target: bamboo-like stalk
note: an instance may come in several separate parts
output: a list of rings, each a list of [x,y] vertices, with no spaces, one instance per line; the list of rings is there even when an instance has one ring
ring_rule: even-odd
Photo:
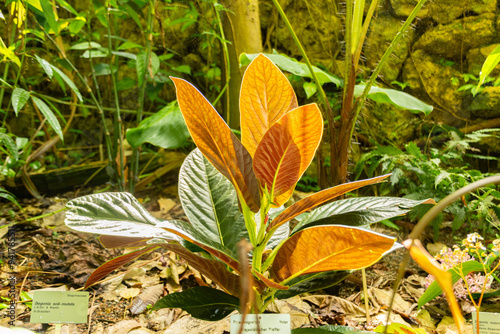
[[[144,106],[145,92],[147,84],[147,78],[150,63],[152,48],[152,41],[153,19],[155,7],[156,0],[149,0],[148,20],[147,24],[148,28],[146,43],[146,66],[145,77],[139,91],[139,105],[136,116],[137,124],[139,124],[142,120]],[[132,155],[131,166],[131,174],[129,178],[129,192],[134,193],[137,174],[139,169],[139,165],[140,147],[133,149]]]
[[[223,53],[225,62],[226,70],[225,72],[226,80],[225,84],[216,98],[211,104],[215,106],[229,86],[230,76],[230,59],[227,44],[226,38],[224,32],[221,18],[219,12],[217,8],[217,3],[214,4],[214,9],[216,16],[221,36],[221,42],[223,49]],[[229,118],[225,121],[229,124]],[[229,101],[228,104],[229,106]],[[229,117],[229,112],[228,115]]]

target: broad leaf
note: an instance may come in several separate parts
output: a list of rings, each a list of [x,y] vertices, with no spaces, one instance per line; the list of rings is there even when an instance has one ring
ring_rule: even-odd
[[[71,46],[69,49],[72,50],[87,50],[95,48],[100,48],[102,47],[101,44],[94,42],[81,42]]]
[[[17,148],[16,144],[12,138],[6,134],[1,132],[0,133],[0,146],[2,146],[6,148],[11,158],[11,163],[14,163],[18,161],[19,157],[18,149]]]
[[[235,310],[239,309],[239,299],[223,292],[212,288],[200,286],[178,293],[173,293],[166,296],[161,299],[154,305],[153,310],[157,310],[163,308],[180,308],[190,314],[194,317],[202,320],[215,321],[221,320]]]
[[[265,134],[258,146],[254,156],[253,166],[256,176],[261,183],[262,188],[266,187],[268,191],[273,194],[273,202],[275,206],[280,206],[286,202],[289,198],[280,198],[282,202],[277,203],[274,197],[283,194],[294,188],[296,184],[309,165],[321,140],[323,132],[323,120],[320,112],[316,104],[310,104],[295,109],[289,112],[279,119]]]
[[[305,228],[313,226],[338,224],[343,225],[365,227],[376,222],[405,214],[410,211],[412,207],[422,204],[435,204],[434,200],[413,200],[404,198],[392,197],[356,197],[337,201],[327,204],[316,209],[305,215],[295,227],[292,232],[293,233]]]
[[[295,234],[285,241],[278,252],[272,266],[272,271],[279,281],[283,284],[298,276],[311,273],[339,270],[351,270],[365,268],[376,262],[394,246],[395,238],[358,228],[336,225],[322,226],[305,229]]]
[[[479,81],[477,87],[479,88],[484,82],[484,81],[495,67],[497,66],[500,61],[500,45],[499,45],[490,53],[483,64],[481,69]]]
[[[196,149],[188,155],[181,168],[179,175],[179,195],[183,208],[193,227],[203,233],[207,238],[223,245],[230,249],[235,253],[237,252],[237,243],[243,238],[248,239],[248,234],[246,230],[244,218],[238,208],[237,194],[231,182],[215,169],[213,165],[205,159],[200,150]]]
[[[77,198],[68,202],[65,222],[68,227],[82,232],[100,234],[115,236],[121,236],[141,238],[163,238],[169,240],[180,240],[177,236],[164,230],[156,226],[160,221],[147,212],[131,194],[123,192],[124,193],[103,193],[90,195]]]
[[[451,280],[453,285],[461,278],[459,274],[461,272],[463,277],[472,272],[483,272],[484,268],[482,264],[476,261],[468,261],[458,265],[453,268],[449,269],[447,272],[451,274]],[[443,291],[439,285],[438,281],[433,281],[430,285],[419,299],[418,302],[418,307],[421,307],[443,293]]]
[[[51,2],[48,1],[50,0],[40,0],[40,4],[43,10],[44,17],[48,23],[50,27],[54,32],[56,34],[58,34],[59,30],[59,25],[56,19]]]
[[[304,212],[312,209],[336,197],[348,192],[362,187],[368,185],[374,184],[382,181],[386,178],[390,176],[390,174],[380,176],[364,180],[347,183],[330,188],[324,190],[311,195],[295,203],[289,207],[274,219],[269,225],[267,229],[268,232]]]
[[[351,271],[336,271],[329,271],[325,272],[302,275],[290,280],[287,284],[289,287],[289,289],[285,291],[279,291],[275,294],[275,298],[282,299],[287,299],[299,294],[305,293],[327,288],[337,284],[344,280],[347,276],[351,274]]]
[[[132,261],[147,253],[148,253],[160,247],[157,246],[149,246],[138,250],[124,254],[106,262],[100,266],[95,270],[92,273],[88,278],[85,284],[84,289],[86,289],[96,283],[101,279],[116,269],[127,263]]]
[[[147,51],[142,51],[137,55],[136,62],[136,66],[138,82],[139,88],[143,85],[145,81],[144,80],[148,78],[152,79],[159,69],[160,61],[157,55],[153,52],[150,53],[149,65],[147,62]]]
[[[61,127],[59,122],[54,114],[50,109],[45,102],[38,98],[34,96],[31,96],[31,98],[34,103],[38,108],[42,114],[46,117],[47,121],[52,128],[60,138],[62,142],[64,139]]]
[[[253,212],[257,212],[260,208],[260,197],[258,183],[252,168],[252,160],[251,156],[210,103],[206,99],[196,88],[186,81],[178,78],[171,78],[176,86],[177,94],[179,105],[187,126],[195,143],[206,158],[225,176],[232,182],[238,193]]]
[[[148,245],[148,241],[152,240],[154,239],[149,238],[133,237],[117,236],[103,235],[99,235],[98,239],[102,246],[106,248],[128,248],[143,247]]]
[[[83,98],[78,89],[71,79],[68,77],[60,70],[56,67],[52,65],[50,65],[53,71],[60,75],[60,76],[64,81],[77,96],[79,101],[83,102]]]
[[[272,125],[276,122],[286,113],[293,109],[297,108],[297,100],[292,87],[284,75],[266,56],[259,54],[251,63],[246,70],[242,80],[242,84],[240,94],[240,108],[241,134],[242,142],[252,157],[253,157],[258,146],[264,135]]]
[[[312,78],[312,76],[307,65],[285,55],[275,53],[271,54],[263,54],[268,58],[282,70],[286,71],[298,76]],[[320,69],[316,66],[312,66],[314,72],[315,72],[318,79],[321,85],[328,83],[334,83],[337,87],[341,85],[342,81],[338,77]],[[240,56],[240,63],[244,66],[246,65],[260,54],[248,54],[242,53]]]
[[[22,109],[28,100],[30,96],[29,92],[21,88],[16,87],[13,91],[11,99],[12,101],[12,105],[16,115],[17,116],[19,111],[22,110]]]
[[[37,55],[35,53],[35,57],[42,67],[50,79],[52,79],[53,75],[53,71],[50,63],[46,61],[47,60],[41,58]]]
[[[368,94],[368,98],[376,102],[381,103],[387,103],[392,105],[400,109],[408,110],[414,112],[422,112],[426,115],[430,114],[433,109],[433,107],[406,93],[400,91],[372,86]],[[354,94],[356,97],[360,96],[363,92],[365,88],[365,84],[355,85]]]
[[[126,135],[127,140],[132,147],[136,148],[146,142],[148,142],[156,146],[168,149],[175,149],[185,145],[187,140],[190,136],[179,108],[176,103],[170,103],[155,114],[143,120],[138,127],[129,129],[127,130]]]

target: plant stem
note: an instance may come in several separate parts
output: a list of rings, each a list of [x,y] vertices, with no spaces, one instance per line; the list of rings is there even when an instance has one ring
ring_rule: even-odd
[[[49,213],[38,216],[32,217],[25,220],[23,221],[26,222],[32,221],[44,218],[49,217],[56,214],[68,210],[66,209],[68,208],[64,207],[60,209]]]
[[[139,91],[139,105],[136,116],[137,124],[139,124],[142,120],[143,111],[144,107],[145,93],[147,84],[147,78],[149,73],[152,49],[152,41],[153,37],[152,33],[153,27],[153,19],[155,8],[156,0],[150,0],[149,3],[148,20],[147,24],[148,28],[146,43],[146,67],[145,76]],[[140,149],[140,145],[138,148],[134,148],[132,153],[131,170],[131,174],[129,178],[129,189],[130,193],[134,193],[135,189],[136,178],[138,178],[139,163]]]
[[[226,81],[224,86],[216,98],[211,104],[215,106],[220,99],[223,95],[229,85],[230,75],[230,60],[229,53],[225,36],[223,28],[222,23],[217,5],[221,5],[216,2],[214,5],[214,9],[216,16],[221,36],[221,42],[223,49],[224,53],[223,53],[226,65],[226,72],[225,70]],[[226,121],[227,124],[229,124],[229,117],[230,113],[228,111],[228,118]]]
[[[109,62],[109,66],[111,70],[110,76],[112,81],[114,98],[115,105],[114,124],[114,144],[118,146],[116,153],[119,157],[119,165],[117,169],[119,169],[118,182],[119,190],[123,191],[125,186],[124,171],[124,154],[123,149],[122,126],[122,121],[120,111],[120,106],[119,102],[118,93],[115,74],[113,70],[113,61],[111,35],[111,16],[109,7],[109,3],[107,7],[108,24],[107,28],[108,38],[108,44],[110,60]]]

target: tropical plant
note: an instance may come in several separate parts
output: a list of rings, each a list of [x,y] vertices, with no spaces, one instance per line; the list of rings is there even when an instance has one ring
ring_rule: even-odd
[[[158,301],[154,308],[181,307],[196,317],[211,320],[221,319],[241,305],[241,312],[263,312],[275,298],[285,298],[333,285],[345,278],[351,271],[369,266],[391,251],[400,247],[393,238],[365,229],[372,223],[406,213],[415,205],[430,202],[388,197],[352,198],[325,204],[333,198],[364,186],[379,183],[390,176],[385,175],[332,187],[308,196],[285,209],[284,205],[292,195],[295,185],[310,163],[321,139],[324,121],[315,103],[298,107],[294,91],[281,71],[265,55],[258,55],[245,71],[240,100],[241,124],[241,142],[232,132],[213,107],[195,87],[183,79],[172,78],[176,86],[179,106],[197,148],[184,161],[179,174],[179,197],[189,222],[172,220],[160,221],[149,214],[129,193],[103,193],[77,198],[67,203],[66,223],[69,227],[84,232],[101,234],[100,241],[106,247],[142,247],[101,265],[87,280],[85,287],[90,286],[121,265],[160,247],[176,252],[196,269],[211,279],[221,290],[208,287],[199,287],[169,295]],[[294,217],[299,221],[292,229],[290,224]]]

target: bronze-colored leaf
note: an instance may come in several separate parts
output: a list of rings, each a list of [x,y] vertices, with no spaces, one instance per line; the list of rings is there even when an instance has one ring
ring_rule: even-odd
[[[190,266],[209,278],[213,281],[226,292],[235,296],[239,296],[239,276],[234,274],[227,270],[226,266],[221,262],[217,260],[205,258],[202,257],[193,253],[179,244],[170,244],[163,246],[166,248],[174,252],[188,262]]]
[[[146,247],[117,257],[111,260],[106,262],[100,266],[95,270],[92,273],[88,278],[85,284],[84,289],[86,289],[94,284],[107,275],[111,272],[123,265],[131,261],[136,259],[141,256],[158,248],[159,248],[158,244],[152,246]]]
[[[100,235],[98,239],[102,245],[106,248],[124,248],[143,247],[148,245],[147,241],[152,239],[151,238],[129,237],[118,236],[110,235]]]
[[[287,286],[285,286],[278,283],[268,278],[254,270],[253,269],[253,274],[258,277],[260,281],[262,281],[265,285],[265,286],[279,290],[287,290],[290,288]]]
[[[176,88],[179,106],[193,140],[203,154],[217,169],[220,172],[232,182],[238,193],[253,212],[257,212],[260,208],[260,197],[258,183],[252,168],[252,158],[246,149],[233,133],[211,104],[193,85],[182,79],[171,77],[174,83]]]
[[[251,63],[246,70],[242,80],[242,85],[240,95],[240,115],[242,143],[253,157],[259,143],[268,129],[286,113],[291,110],[297,108],[297,100],[293,89],[284,74],[264,55],[259,54]]]
[[[293,204],[276,217],[267,228],[267,232],[274,228],[276,228],[302,213],[320,205],[336,197],[348,192],[362,187],[368,185],[378,183],[391,175],[389,174],[384,175],[364,180],[347,183],[323,190],[307,197]]]
[[[339,225],[331,225],[308,228],[297,233],[284,242],[277,254],[272,266],[272,271],[278,280],[283,284],[299,275],[336,270],[351,270],[364,268],[378,261],[385,252],[389,251],[395,242],[395,238],[362,229]]]
[[[461,334],[464,330],[464,320],[460,308],[453,291],[453,285],[451,275],[450,273],[442,269],[438,262],[430,255],[418,239],[409,239],[402,242],[402,243],[409,251],[411,256],[426,272],[434,277],[445,294],[448,304],[452,313],[453,318]]]
[[[277,203],[274,197],[281,195],[294,188],[296,184],[311,162],[322,137],[323,131],[323,121],[321,113],[316,104],[309,104],[295,109],[289,112],[279,119],[265,134],[258,146],[254,156],[253,166],[255,174],[261,183],[261,187],[267,187],[268,191],[273,190],[273,203],[278,206],[282,205],[288,198],[279,199],[283,202]]]

